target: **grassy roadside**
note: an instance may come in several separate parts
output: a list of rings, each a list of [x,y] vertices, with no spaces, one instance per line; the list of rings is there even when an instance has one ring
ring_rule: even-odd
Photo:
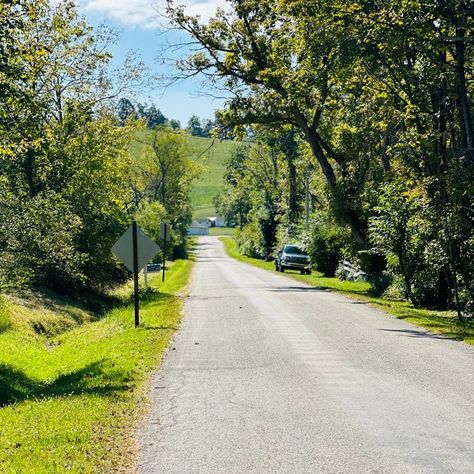
[[[130,286],[121,290],[122,303],[101,317],[83,321],[74,327],[52,335],[36,330],[30,325],[24,323],[27,317],[16,318],[15,304],[10,311],[11,326],[0,334],[0,473],[104,472],[133,471],[135,448],[133,430],[145,407],[145,392],[150,374],[157,365],[179,324],[183,303],[179,296],[187,285],[192,267],[192,260],[178,260],[170,268],[164,285],[157,276],[150,279],[152,290],[144,293],[141,302],[141,328],[133,328],[133,308],[130,296]]]
[[[286,276],[309,284],[317,288],[328,289],[365,303],[396,317],[407,321],[415,325],[455,340],[462,341],[474,345],[474,325],[462,325],[452,312],[443,312],[417,308],[408,302],[376,297],[369,295],[370,284],[363,282],[355,282],[341,281],[336,278],[328,278],[316,273],[309,275],[300,275],[299,273],[286,271]],[[266,270],[274,271],[274,263],[244,256],[239,252],[237,244],[232,237],[224,236],[219,238],[223,242],[228,255],[242,262],[250,264]]]
[[[213,227],[209,228],[209,235],[214,236],[233,236],[235,233],[236,228],[220,227]]]

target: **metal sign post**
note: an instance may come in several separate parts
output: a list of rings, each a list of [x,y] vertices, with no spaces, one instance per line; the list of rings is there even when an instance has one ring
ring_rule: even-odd
[[[167,227],[168,227],[165,223],[164,228],[164,236],[163,255],[163,263],[162,282],[166,281],[165,280],[165,274],[166,260],[167,240]]]
[[[144,270],[144,283],[145,289],[148,288],[148,277],[147,266],[149,265],[145,265]]]
[[[166,223],[161,223],[160,228],[161,237],[163,241],[163,246],[162,277],[162,282],[166,281],[165,280],[166,259],[167,243],[170,241],[171,237],[170,233],[171,229],[171,225]]]
[[[139,227],[134,220],[132,224],[129,228],[112,247],[113,254],[122,261],[129,270],[133,272],[134,280],[134,318],[136,328],[139,324],[139,272],[146,266],[147,262],[153,258],[160,249]]]
[[[134,220],[132,224],[133,246],[133,262],[134,284],[134,309],[135,323],[135,327],[139,327],[139,282],[138,259],[137,224]]]

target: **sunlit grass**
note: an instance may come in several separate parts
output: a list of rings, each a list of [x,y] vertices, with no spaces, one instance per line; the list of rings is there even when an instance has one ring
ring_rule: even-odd
[[[235,233],[235,228],[221,227],[213,227],[209,228],[209,235],[214,236],[233,236]]]
[[[311,275],[302,275],[288,270],[284,275],[309,284],[315,287],[335,291],[349,297],[366,303],[389,314],[431,331],[447,337],[474,345],[474,324],[461,324],[452,311],[441,312],[414,307],[410,302],[370,296],[370,284],[366,282],[358,282],[342,281],[336,278],[329,278],[315,272]],[[248,257],[240,254],[236,241],[232,237],[224,236],[219,239],[223,242],[228,255],[238,260],[267,270],[274,270],[274,263]]]
[[[193,159],[204,165],[204,171],[194,184],[191,193],[191,200],[195,218],[216,216],[216,211],[214,205],[214,199],[222,190],[224,186],[223,176],[224,177],[226,161],[230,158],[232,152],[238,143],[230,140],[222,141],[199,137],[189,137],[188,140],[191,150],[193,150]]]
[[[94,322],[85,322],[50,338],[47,333],[37,333],[21,325],[15,327],[15,313],[12,314],[13,327],[0,335],[0,472],[47,473],[71,471],[76,472],[111,472],[120,468],[122,472],[133,465],[135,448],[133,436],[133,426],[145,407],[144,393],[149,375],[157,365],[179,324],[182,311],[182,300],[178,295],[186,286],[192,266],[192,260],[180,260],[170,267],[164,285],[157,274],[150,279],[151,290],[141,292],[141,325],[137,330],[133,324],[133,307],[129,291],[123,302]]]

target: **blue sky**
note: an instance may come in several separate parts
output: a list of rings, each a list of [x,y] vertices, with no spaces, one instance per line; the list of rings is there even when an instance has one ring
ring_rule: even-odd
[[[162,4],[156,1],[144,0],[79,0],[79,9],[93,26],[103,23],[114,29],[119,35],[118,42],[110,49],[114,57],[114,64],[120,64],[131,51],[137,52],[146,65],[153,73],[161,75],[167,72],[168,66],[159,63],[158,56],[166,45],[179,43],[184,39],[183,34],[175,31],[164,31],[164,20],[160,18],[158,13],[162,8]],[[222,101],[214,99],[206,95],[206,88],[200,79],[193,79],[176,84],[166,89],[144,89],[136,99],[142,102],[153,103],[169,118],[179,119],[184,127],[192,114],[204,118],[212,118],[214,110],[222,106]],[[176,3],[186,5],[188,13],[199,14],[203,20],[209,19],[218,7],[225,5],[225,0],[181,0]]]

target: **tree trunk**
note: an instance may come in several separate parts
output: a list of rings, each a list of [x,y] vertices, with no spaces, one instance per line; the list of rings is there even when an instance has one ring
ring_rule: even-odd
[[[281,133],[275,143],[278,147],[279,150],[285,157],[288,169],[288,200],[287,202],[289,210],[289,221],[292,223],[296,223],[299,216],[299,205],[297,179],[297,172],[295,162],[298,155],[298,149],[296,141],[296,130],[292,130],[287,132]]]
[[[25,159],[23,163],[23,167],[27,184],[28,184],[28,188],[30,197],[35,197],[38,193],[38,188],[36,176],[35,161],[35,150],[29,148],[26,152]]]
[[[294,163],[293,157],[288,154],[287,157],[287,161],[289,174],[288,187],[288,191],[289,219],[291,223],[296,222],[298,218],[299,212],[297,194],[296,171],[296,167]]]
[[[457,83],[457,93],[460,106],[461,118],[460,116],[461,126],[461,130],[464,135],[462,142],[465,143],[467,154],[472,161],[474,158],[474,147],[473,128],[466,86],[465,63],[465,32],[464,28],[456,28],[456,35],[458,39],[456,42],[456,61]]]

